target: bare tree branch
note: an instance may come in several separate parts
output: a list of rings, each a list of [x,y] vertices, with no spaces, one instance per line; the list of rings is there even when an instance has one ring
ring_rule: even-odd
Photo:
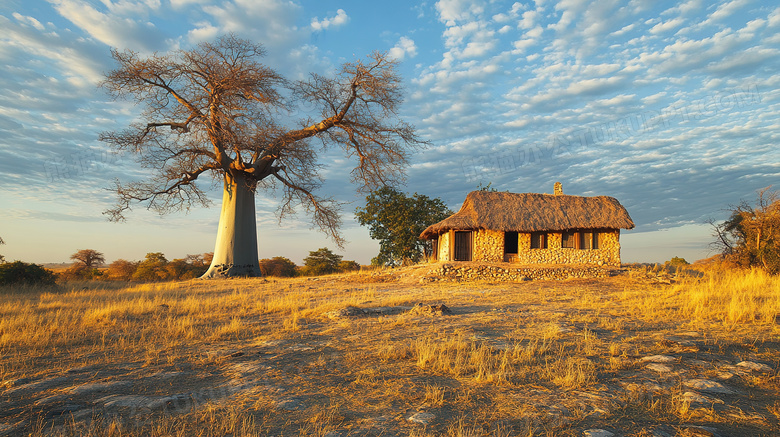
[[[235,174],[252,181],[252,186],[267,187],[261,182],[267,178],[281,182],[284,186],[280,219],[301,205],[311,213],[314,225],[340,243],[338,205],[331,199],[320,198],[314,193],[320,186],[318,154],[309,141],[320,140],[325,150],[337,144],[347,157],[356,160],[350,176],[360,191],[395,184],[402,179],[410,151],[428,144],[417,136],[413,127],[399,120],[398,112],[403,92],[395,61],[383,53],[373,53],[368,59],[345,64],[335,77],[314,74],[306,81],[289,82],[258,61],[264,54],[263,46],[229,35],[212,42],[201,43],[196,48],[143,58],[132,51],[111,51],[119,67],[108,74],[101,85],[116,98],[125,98],[144,104],[141,120],[122,131],[101,133],[101,139],[117,149],[131,151],[143,167],[150,170],[150,177],[144,181],[116,184],[117,205],[106,213],[114,220],[120,220],[133,203],[143,203],[150,209],[163,213],[208,203],[207,196],[194,184],[204,173],[219,179]],[[293,124],[276,121],[279,111],[292,109],[298,100],[318,107],[319,115]],[[283,99],[282,87],[292,91],[289,99]]]

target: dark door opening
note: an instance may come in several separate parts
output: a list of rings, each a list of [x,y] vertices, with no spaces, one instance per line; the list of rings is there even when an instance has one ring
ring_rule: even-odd
[[[454,248],[453,259],[456,261],[472,261],[472,231],[456,231],[454,234]]]
[[[510,231],[511,232],[505,232],[504,239],[504,254],[518,254],[518,247],[519,249],[518,240],[519,235],[518,232],[514,232]]]

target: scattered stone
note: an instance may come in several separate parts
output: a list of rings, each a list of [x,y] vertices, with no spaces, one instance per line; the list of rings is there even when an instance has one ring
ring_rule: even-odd
[[[82,404],[68,403],[63,405],[53,408],[46,413],[46,417],[49,418],[56,416],[60,416],[64,414],[77,412],[78,411],[85,407]]]
[[[349,317],[357,317],[366,315],[366,312],[362,309],[358,307],[352,306],[347,306],[347,307],[332,311],[325,314],[327,318],[334,319]]]
[[[407,419],[408,421],[419,424],[426,425],[430,424],[436,417],[434,414],[426,412],[418,412],[413,415]]]
[[[33,381],[33,379],[28,377],[23,377],[21,378],[20,378],[4,381],[3,384],[12,387],[16,387],[18,386],[27,384]]]
[[[707,404],[711,405],[716,403],[723,404],[724,402],[720,399],[708,397],[695,392],[688,391],[683,394],[683,400],[689,403],[694,404],[694,403],[699,404]]]
[[[758,363],[750,361],[743,361],[736,364],[736,366],[748,369],[752,371],[765,372],[770,372],[774,369],[767,365],[762,363]]]
[[[583,432],[583,436],[586,437],[611,437],[615,434],[611,432],[603,429],[589,429],[584,431]]]
[[[426,304],[418,303],[407,313],[414,315],[439,316],[452,314],[452,311],[444,304]]]
[[[650,356],[644,357],[639,361],[643,362],[660,363],[665,363],[672,362],[676,361],[676,358],[666,355],[654,355]]]
[[[278,409],[289,411],[294,411],[299,410],[304,408],[303,404],[300,400],[292,398],[288,398],[277,402],[276,407]]]
[[[186,372],[180,371],[173,371],[171,372],[157,372],[149,376],[151,378],[157,378],[166,379],[184,376]]]
[[[652,437],[672,437],[676,435],[676,431],[671,427],[667,425],[661,425],[653,428],[650,432]]]
[[[97,392],[102,392],[131,387],[133,382],[129,381],[111,381],[113,382],[87,384],[80,386],[75,387],[70,390],[70,393],[74,394],[81,395]]]
[[[87,365],[79,367],[68,369],[66,373],[73,374],[85,373],[100,370],[105,366],[94,364],[92,365]]]
[[[646,366],[646,368],[660,373],[667,373],[672,371],[672,367],[662,364],[655,363],[651,363]]]
[[[719,379],[722,380],[729,380],[733,378],[734,376],[734,374],[730,372],[720,372],[715,376]]]
[[[175,394],[173,395],[152,400],[148,403],[145,406],[151,410],[165,409],[166,410],[174,410],[178,412],[186,412],[193,406],[192,397],[190,394]]]
[[[69,381],[69,378],[65,377],[55,377],[34,382],[24,383],[6,391],[3,395],[8,396],[21,392],[28,391],[42,391],[50,389],[65,382]]]
[[[147,407],[152,403],[153,399],[145,396],[137,395],[109,395],[96,401],[96,403],[101,404],[106,408],[117,408],[126,407],[135,409]]]
[[[726,387],[719,383],[714,381],[703,379],[693,379],[684,381],[684,386],[692,388],[704,392],[711,393],[730,394],[734,394],[735,391]]]
[[[716,428],[709,427],[703,426],[699,426],[683,425],[679,428],[686,431],[690,434],[697,436],[718,437],[722,436],[718,432]]]
[[[70,395],[62,394],[54,395],[39,399],[34,402],[34,405],[38,406],[54,404],[66,401],[72,397]]]

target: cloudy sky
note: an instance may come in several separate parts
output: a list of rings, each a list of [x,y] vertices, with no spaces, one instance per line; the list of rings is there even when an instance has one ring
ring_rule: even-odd
[[[289,1],[277,0],[5,0],[0,5],[0,237],[7,243],[0,251],[9,260],[60,262],[80,248],[102,250],[108,259],[142,259],[147,252],[163,252],[171,259],[214,250],[220,192],[211,192],[217,206],[161,217],[138,206],[123,224],[109,223],[101,213],[112,205],[111,181],[117,178],[126,182],[143,177],[131,156],[114,154],[96,139],[100,132],[121,129],[134,119],[140,109],[127,102],[114,102],[96,85],[113,66],[110,48],[129,49],[145,54],[185,48],[228,32],[265,44],[266,64],[290,78],[304,78],[310,71],[324,74],[379,49],[399,59],[407,95],[402,114],[433,146],[414,155],[404,190],[441,198],[456,211],[468,192],[481,185],[514,192],[551,192],[554,181],[562,181],[565,194],[616,196],[626,207],[638,227],[622,234],[623,261],[663,261],[679,255],[691,260],[709,256],[710,229],[703,222],[726,217],[725,207],[755,198],[756,190],[780,182],[780,74],[780,8],[755,0],[669,2],[598,0],[529,1],[465,0],[370,2],[363,0]],[[305,213],[279,224],[274,215],[275,197],[261,191],[257,201],[260,257],[286,256],[299,264],[309,251],[336,245],[312,229]],[[357,225],[351,214],[361,201],[347,181],[348,161],[327,159],[325,190],[349,203],[344,209],[345,258],[367,263],[379,251],[366,230]]]

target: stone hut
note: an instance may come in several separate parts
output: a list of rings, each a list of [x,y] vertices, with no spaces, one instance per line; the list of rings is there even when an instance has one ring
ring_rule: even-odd
[[[460,261],[505,262],[527,264],[587,264],[603,266],[620,266],[620,229],[633,229],[634,224],[627,211],[615,198],[607,196],[588,197],[564,195],[560,183],[556,183],[553,194],[474,191],[468,194],[460,210],[446,219],[430,226],[421,234],[422,238],[432,240],[434,259],[442,261]]]

